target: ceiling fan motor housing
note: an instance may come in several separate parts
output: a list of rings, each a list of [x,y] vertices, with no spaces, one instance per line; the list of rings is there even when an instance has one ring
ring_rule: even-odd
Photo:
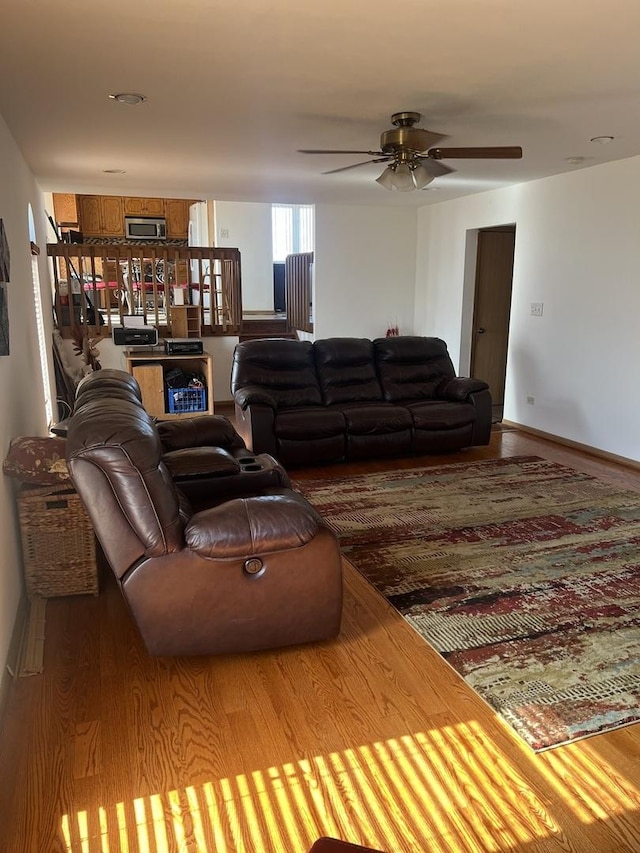
[[[421,118],[421,114],[414,112],[395,113],[391,118],[394,128],[386,131],[381,134],[380,146],[382,151],[389,154],[403,151],[417,154],[427,150],[432,143],[442,137],[438,134],[434,134],[424,129],[413,127]]]
[[[381,150],[387,153],[393,153],[397,151],[404,150],[419,153],[426,150],[429,146],[433,134],[425,130],[408,127],[402,127],[395,129],[386,131],[381,134]]]

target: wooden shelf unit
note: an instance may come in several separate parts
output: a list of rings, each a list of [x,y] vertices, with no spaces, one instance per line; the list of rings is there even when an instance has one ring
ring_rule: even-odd
[[[201,315],[200,306],[188,305],[173,305],[170,310],[171,314],[171,331],[172,337],[179,338],[197,338],[201,337]]]
[[[208,354],[183,356],[162,354],[152,351],[132,351],[125,352],[126,370],[139,382],[144,407],[150,415],[163,419],[173,419],[196,416],[200,414],[214,414],[214,395],[212,357]],[[172,413],[168,411],[167,393],[164,384],[165,371],[177,367],[189,373],[198,373],[204,375],[207,394],[207,409],[200,412]]]

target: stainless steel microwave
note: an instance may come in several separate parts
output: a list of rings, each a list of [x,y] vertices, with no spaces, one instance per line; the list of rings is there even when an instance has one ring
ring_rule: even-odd
[[[149,240],[153,241],[166,239],[166,221],[164,218],[142,217],[125,217],[125,234],[127,239],[144,240]]]

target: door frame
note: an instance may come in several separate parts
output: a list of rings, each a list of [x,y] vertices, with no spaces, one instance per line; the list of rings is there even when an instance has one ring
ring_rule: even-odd
[[[465,239],[465,250],[463,276],[459,370],[460,375],[470,376],[472,350],[474,335],[474,326],[478,251],[478,236],[480,232],[505,228],[515,228],[514,261],[512,277],[512,295],[509,319],[509,332],[511,325],[511,313],[513,309],[513,283],[515,279],[515,271],[518,227],[516,221],[511,221],[482,226],[477,228],[467,229]],[[508,345],[505,367],[506,371],[505,384],[505,409],[506,407],[511,349]]]

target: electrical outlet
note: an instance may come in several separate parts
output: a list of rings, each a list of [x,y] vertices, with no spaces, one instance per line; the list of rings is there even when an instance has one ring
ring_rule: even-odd
[[[220,228],[219,230],[219,234],[220,238],[224,239],[229,238],[230,234],[229,229],[225,228]]]
[[[543,302],[532,302],[530,306],[530,312],[532,316],[536,316],[540,317],[543,316]]]
[[[526,399],[527,404],[532,405],[536,404],[535,403],[535,398],[536,397],[528,395]]]

